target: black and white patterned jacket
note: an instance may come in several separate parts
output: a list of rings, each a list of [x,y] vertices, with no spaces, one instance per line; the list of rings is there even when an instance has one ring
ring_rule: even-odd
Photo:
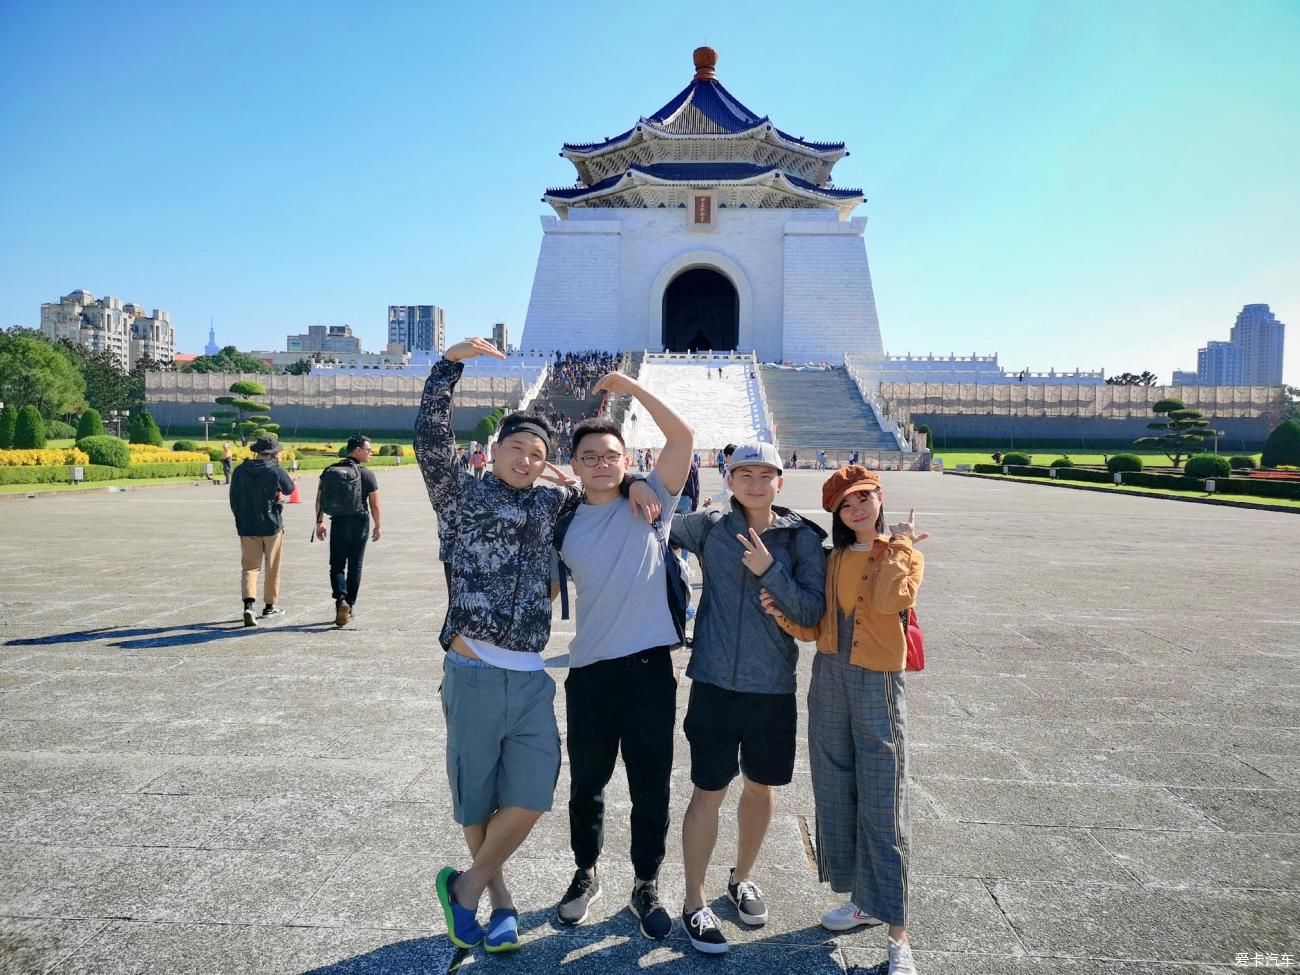
[[[549,639],[551,612],[549,593],[554,526],[560,515],[575,510],[583,496],[579,489],[536,485],[519,491],[487,471],[481,481],[464,471],[455,458],[456,445],[451,423],[451,394],[464,369],[463,364],[442,359],[433,366],[425,386],[414,432],[414,450],[432,503],[451,542],[449,564],[452,578],[449,612],[439,639],[445,650],[457,634],[518,652],[540,653]]]

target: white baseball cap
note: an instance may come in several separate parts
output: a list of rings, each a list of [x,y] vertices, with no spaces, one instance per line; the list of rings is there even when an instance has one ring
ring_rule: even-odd
[[[779,472],[783,471],[781,459],[776,449],[772,444],[765,442],[752,442],[738,445],[731,456],[728,469],[732,471],[744,466],[768,466]]]

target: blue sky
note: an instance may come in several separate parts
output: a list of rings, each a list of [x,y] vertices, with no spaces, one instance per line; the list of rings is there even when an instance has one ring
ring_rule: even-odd
[[[39,305],[77,287],[172,311],[181,351],[200,352],[212,317],[222,344],[274,349],[308,324],[349,322],[370,349],[383,346],[388,303],[436,303],[446,308],[451,338],[481,333],[498,319],[521,332],[540,239],[541,191],[574,179],[559,145],[615,134],[659,107],[691,79],[691,48],[705,42],[719,49],[718,77],[747,105],[798,136],[847,142],[852,154],[835,168],[837,184],[865,188],[868,247],[885,345],[890,352],[999,352],[1008,367],[1168,371],[1194,365],[1197,345],[1226,334],[1242,304],[1266,301],[1290,328],[1285,379],[1300,384],[1300,3],[1291,0],[998,3],[742,3],[569,6],[355,2],[198,4],[0,0],[0,325],[39,323]]]

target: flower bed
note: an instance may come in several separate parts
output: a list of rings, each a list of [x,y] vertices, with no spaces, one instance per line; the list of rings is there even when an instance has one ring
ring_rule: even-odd
[[[0,450],[0,467],[34,467],[64,465],[84,465],[89,463],[89,456],[77,448],[48,448],[40,449]]]
[[[144,464],[183,464],[197,462],[208,462],[210,458],[206,452],[176,451],[163,447],[141,444],[129,444],[131,465]]]

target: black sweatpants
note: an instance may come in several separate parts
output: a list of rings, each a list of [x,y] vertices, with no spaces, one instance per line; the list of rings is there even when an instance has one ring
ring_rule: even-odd
[[[676,684],[670,651],[664,646],[570,670],[565,685],[567,720],[567,746],[571,776],[569,808],[571,843],[577,867],[588,869],[595,865],[603,847],[604,789],[612,774],[621,748],[631,796],[631,858],[638,880],[655,879],[665,855],[676,711]]]
[[[349,604],[356,605],[361,581],[364,554],[370,530],[370,521],[367,514],[356,516],[335,517],[331,519],[329,538],[330,546],[330,576],[333,599],[345,598]]]

